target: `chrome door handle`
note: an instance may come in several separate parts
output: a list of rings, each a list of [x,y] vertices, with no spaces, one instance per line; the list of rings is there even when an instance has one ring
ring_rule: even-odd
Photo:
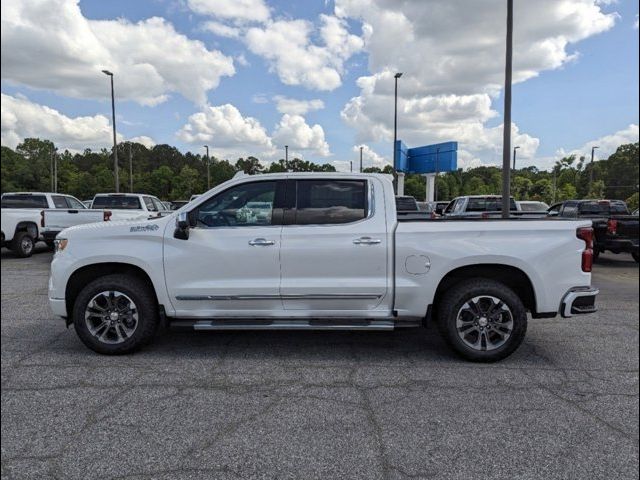
[[[266,238],[257,238],[253,240],[248,241],[249,245],[254,246],[270,246],[275,244],[275,241],[264,239]]]
[[[382,240],[378,239],[376,239],[369,237],[366,236],[353,240],[353,243],[357,245],[371,245],[380,244]]]

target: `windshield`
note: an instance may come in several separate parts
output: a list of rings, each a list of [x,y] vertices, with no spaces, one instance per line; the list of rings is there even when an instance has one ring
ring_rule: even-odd
[[[48,208],[47,200],[45,195],[14,194],[6,194],[2,196],[1,203],[1,208],[44,208],[44,209]]]
[[[130,210],[141,209],[141,205],[138,197],[134,196],[96,196],[91,207],[94,209],[121,209]]]

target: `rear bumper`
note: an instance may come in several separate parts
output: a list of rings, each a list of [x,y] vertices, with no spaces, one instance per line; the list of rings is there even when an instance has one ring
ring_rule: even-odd
[[[603,246],[604,250],[611,251],[615,253],[633,253],[637,254],[639,251],[639,244],[637,239],[606,239]]]
[[[577,287],[570,290],[563,298],[560,309],[561,317],[568,318],[578,314],[587,314],[596,312],[597,310],[595,303],[596,296],[599,294],[599,290],[593,287]]]

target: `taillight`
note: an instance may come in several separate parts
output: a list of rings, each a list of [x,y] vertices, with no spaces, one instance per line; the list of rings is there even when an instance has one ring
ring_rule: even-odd
[[[45,226],[44,214],[44,210],[43,209],[40,213],[41,220],[40,221],[40,226],[43,227]]]
[[[582,271],[587,273],[592,271],[593,262],[594,232],[593,227],[584,227],[582,228],[578,228],[576,233],[577,237],[585,242],[585,249],[582,254]]]
[[[106,210],[104,211],[103,212],[103,221],[109,221],[112,215],[112,212],[107,210]]]
[[[616,235],[617,233],[618,221],[613,219],[609,219],[607,225],[607,232],[612,235]]]

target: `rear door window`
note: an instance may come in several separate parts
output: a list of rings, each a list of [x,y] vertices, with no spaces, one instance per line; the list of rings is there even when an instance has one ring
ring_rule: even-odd
[[[54,204],[54,208],[59,209],[64,209],[69,208],[69,204],[67,202],[65,197],[60,195],[52,195],[51,197]]]
[[[296,191],[296,213],[294,223],[300,225],[325,224],[340,224],[353,222],[364,219],[367,213],[366,181],[356,180],[298,180]]]
[[[5,194],[1,200],[1,208],[37,208],[44,209],[48,208],[48,203],[45,195],[13,194]]]

